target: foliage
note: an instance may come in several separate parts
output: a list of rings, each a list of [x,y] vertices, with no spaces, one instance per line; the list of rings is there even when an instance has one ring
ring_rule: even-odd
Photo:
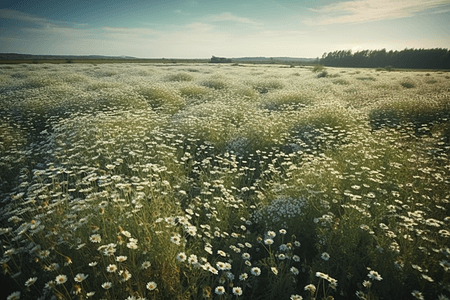
[[[441,48],[427,49],[405,49],[400,51],[386,51],[386,49],[376,50],[364,50],[354,53],[350,50],[339,50],[323,54],[320,63],[328,66],[351,67],[373,67],[388,66],[384,69],[391,72],[393,68],[405,68],[428,69],[450,69],[450,50]]]

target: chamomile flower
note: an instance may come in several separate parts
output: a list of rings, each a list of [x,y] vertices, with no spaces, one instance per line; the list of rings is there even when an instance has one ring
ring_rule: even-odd
[[[241,287],[233,287],[232,292],[233,294],[237,296],[241,296],[243,293],[243,291]]]
[[[18,291],[11,293],[7,298],[7,300],[19,300],[20,298],[21,292],[19,291]]]
[[[371,287],[372,283],[371,281],[365,280],[364,280],[362,284],[364,287],[369,288]]]
[[[130,278],[131,280],[132,274],[127,270],[122,270],[120,271],[119,272],[119,276],[121,276],[121,282],[125,282],[129,280]]]
[[[101,238],[100,234],[94,234],[89,237],[91,238],[89,238],[92,243],[100,243],[102,239]]]
[[[177,245],[180,245],[181,241],[181,236],[178,234],[175,235],[170,238],[171,242]]]
[[[55,280],[56,284],[64,284],[67,280],[67,276],[65,275],[60,275],[56,276]]]
[[[251,273],[255,276],[257,276],[261,275],[261,271],[260,268],[256,267],[254,267],[251,269]]]
[[[328,261],[330,259],[330,255],[326,252],[323,252],[321,256],[322,259],[326,261]]]
[[[34,278],[30,278],[25,282],[25,286],[28,287],[32,285],[36,282],[37,278],[38,277],[32,277]]]
[[[157,288],[157,284],[153,281],[150,282],[149,281],[146,285],[146,288],[150,291],[152,291],[156,289]]]
[[[277,235],[276,234],[274,231],[268,231],[267,234],[268,237],[273,238]]]
[[[117,256],[116,259],[117,262],[123,262],[127,260],[127,256]]]
[[[101,285],[103,289],[107,290],[111,288],[112,287],[112,283],[110,282],[105,282]]]
[[[78,273],[74,278],[75,283],[76,282],[80,282],[79,283],[86,279],[89,275],[86,275],[82,273]]]
[[[382,279],[381,275],[377,272],[373,270],[371,270],[368,275],[369,278],[373,280],[381,281]]]
[[[198,264],[198,259],[196,255],[195,254],[191,254],[188,259],[188,261],[190,264],[194,264],[194,265]]]
[[[218,295],[223,295],[225,292],[225,288],[222,286],[217,286],[215,289],[215,293]]]
[[[423,300],[425,299],[422,293],[423,292],[416,291],[418,290],[413,290],[413,292],[411,293],[415,298],[419,300]]]
[[[272,245],[274,243],[273,239],[267,238],[269,239],[265,239],[264,242],[266,245]]]
[[[181,252],[177,254],[176,259],[180,262],[184,262],[187,258],[186,254],[183,252]]]
[[[316,289],[315,285],[311,284],[309,284],[305,286],[304,289],[306,291],[310,291],[312,295],[313,294],[314,294],[316,290]]]
[[[111,265],[108,265],[106,269],[108,271],[106,272],[113,273],[117,271],[117,265],[113,264],[109,264]]]
[[[244,253],[243,252],[242,257],[244,260],[247,260],[251,259],[251,255],[248,253]]]
[[[142,269],[146,269],[150,267],[151,265],[152,264],[148,261],[144,261],[141,265],[141,266]]]

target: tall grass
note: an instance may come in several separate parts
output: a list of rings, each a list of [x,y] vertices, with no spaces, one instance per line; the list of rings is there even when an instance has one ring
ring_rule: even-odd
[[[339,82],[328,76],[321,78],[307,70],[301,70],[293,77],[289,69],[268,66],[234,69],[199,64],[193,67],[195,74],[185,73],[183,67],[120,64],[95,67],[81,65],[59,66],[37,65],[0,69],[0,162],[1,180],[0,233],[3,279],[10,287],[0,293],[8,299],[41,299],[301,299],[423,299],[448,299],[450,282],[449,173],[450,129],[448,78],[434,73],[435,83],[429,84],[426,77],[414,76],[415,88],[393,87],[391,73],[379,73],[375,81],[353,78],[352,72],[341,73]]]

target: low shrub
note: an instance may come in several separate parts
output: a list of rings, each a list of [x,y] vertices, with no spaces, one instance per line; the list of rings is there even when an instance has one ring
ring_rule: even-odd
[[[194,78],[195,77],[190,74],[186,73],[175,73],[177,74],[172,74],[167,76],[166,79],[168,81],[182,82],[185,81],[192,81]]]
[[[324,78],[329,76],[327,71],[325,70],[323,71],[321,71],[317,76],[317,78]]]
[[[408,89],[413,88],[417,87],[416,86],[415,83],[414,83],[410,81],[404,81],[400,83],[401,86]]]

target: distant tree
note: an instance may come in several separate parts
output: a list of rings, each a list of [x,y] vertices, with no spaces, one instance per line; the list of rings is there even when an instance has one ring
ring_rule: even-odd
[[[441,69],[450,69],[450,50],[438,48],[432,49],[410,49],[406,48],[401,51],[392,51],[387,52],[386,49],[376,50],[363,50],[352,54],[351,50],[339,50],[323,54],[320,63],[327,66],[350,67],[380,67],[387,66],[399,68],[418,68]]]
[[[218,57],[212,56],[211,61],[210,59],[210,63],[231,63],[232,61],[233,60],[222,57]]]

